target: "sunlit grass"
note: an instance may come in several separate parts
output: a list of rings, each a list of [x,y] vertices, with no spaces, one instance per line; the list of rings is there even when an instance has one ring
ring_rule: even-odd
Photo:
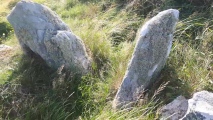
[[[1,68],[0,71],[0,114],[3,119],[15,118],[20,119],[53,119],[51,120],[78,119],[116,120],[135,119],[145,119],[150,120],[158,118],[157,111],[163,105],[169,102],[179,95],[183,95],[189,98],[194,92],[202,90],[208,90],[213,91],[211,82],[213,79],[213,50],[213,38],[211,33],[213,24],[211,15],[207,15],[197,12],[187,17],[180,18],[175,32],[173,46],[166,65],[161,75],[150,91],[143,100],[138,103],[135,107],[130,110],[120,110],[116,111],[111,108],[111,103],[126,71],[128,63],[132,55],[136,41],[136,34],[138,30],[144,22],[144,15],[137,12],[126,9],[125,5],[118,4],[118,1],[97,1],[93,0],[89,1],[81,0],[55,0],[51,1],[43,0],[35,0],[35,2],[45,4],[55,11],[71,29],[73,33],[80,37],[83,41],[91,58],[93,59],[91,74],[80,77],[71,72],[64,71],[60,74],[46,66],[43,62],[34,58],[30,58],[24,55],[18,44],[18,40],[12,34],[3,41],[2,43],[13,47],[13,54],[9,55],[7,63],[0,61]],[[8,3],[13,0],[3,0],[3,4],[0,5],[0,13],[3,12],[9,13]],[[6,16],[0,17],[6,21]]]

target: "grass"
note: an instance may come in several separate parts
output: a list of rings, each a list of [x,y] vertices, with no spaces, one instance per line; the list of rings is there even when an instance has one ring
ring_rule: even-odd
[[[13,47],[12,51],[14,53],[4,57],[0,63],[1,70],[0,71],[0,114],[2,119],[41,119],[50,120],[81,119],[79,120],[95,119],[100,120],[105,119],[112,120],[117,119],[121,120],[128,119],[144,119],[151,120],[159,117],[157,113],[160,107],[168,103],[181,94],[188,98],[196,91],[205,90],[213,91],[212,81],[213,79],[213,63],[212,59],[213,55],[213,38],[212,29],[213,21],[212,8],[207,5],[205,9],[195,6],[191,3],[170,0],[162,1],[158,3],[141,1],[136,2],[133,7],[129,4],[131,0],[127,1],[111,0],[103,0],[99,1],[95,0],[55,0],[51,1],[43,0],[37,0],[35,1],[46,5],[58,13],[61,18],[67,23],[74,33],[80,37],[84,42],[89,51],[90,55],[93,59],[92,68],[92,73],[82,77],[78,75],[74,71],[64,71],[63,69],[53,70],[46,66],[44,62],[39,58],[35,57],[31,58],[23,54],[14,35],[10,34],[2,40],[2,43]],[[148,17],[155,15],[156,12],[148,13],[153,10],[160,11],[171,7],[181,10],[180,20],[177,25],[177,28],[175,32],[173,46],[166,65],[159,78],[148,92],[132,109],[116,111],[111,108],[111,103],[120,84],[124,75],[135,45],[137,31]],[[3,0],[0,9],[0,15],[9,13],[11,6],[7,7],[12,0]],[[149,8],[143,9],[143,5],[154,5]],[[6,15],[3,15],[1,20],[6,21]]]

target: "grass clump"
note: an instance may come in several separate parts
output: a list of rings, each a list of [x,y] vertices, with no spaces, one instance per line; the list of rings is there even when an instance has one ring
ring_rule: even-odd
[[[12,26],[7,22],[3,22],[5,21],[1,22],[0,23],[0,43],[4,42],[2,41],[6,39],[13,30]]]
[[[211,0],[188,0],[191,4],[199,6],[201,5],[210,6],[212,2]]]
[[[18,0],[13,0],[9,2],[8,7],[11,11],[12,9],[19,1],[20,0]]]

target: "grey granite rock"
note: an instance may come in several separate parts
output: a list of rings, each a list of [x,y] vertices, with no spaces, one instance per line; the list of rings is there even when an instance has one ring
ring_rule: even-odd
[[[137,42],[136,46],[127,70],[119,90],[118,91],[113,102],[113,108],[120,108],[125,106],[127,107],[138,100],[141,93],[150,86],[151,83],[155,81],[166,62],[167,58],[169,55],[171,49],[173,37],[173,33],[175,29],[176,24],[178,20],[179,15],[179,11],[174,9],[170,9],[161,12],[143,25],[142,29],[141,29],[139,38]]]
[[[161,116],[161,120],[168,120],[166,119],[173,120],[177,120],[183,117],[187,111],[188,106],[188,102],[186,98],[182,96],[177,97],[174,101],[173,101],[167,105],[163,107],[162,108],[160,112],[162,117]]]
[[[63,65],[68,69],[75,68],[83,73],[87,73],[91,62],[86,52],[85,46],[81,39],[75,35],[73,33],[65,23],[60,19],[56,13],[52,11],[47,7],[43,5],[28,1],[23,0],[23,1],[18,2],[16,6],[15,6],[10,14],[7,18],[12,25],[14,29],[16,35],[22,47],[26,53],[32,52],[38,55],[43,59],[44,59],[49,66],[56,69]]]
[[[195,93],[191,99],[187,100],[183,97],[181,96],[177,98],[172,102],[162,108],[160,112],[161,120],[213,120],[213,93],[211,93],[207,91],[203,91]]]
[[[211,93],[207,91],[200,91],[202,92],[198,92],[193,95],[193,98],[188,100],[188,109],[185,115],[181,120],[213,120],[213,93]]]

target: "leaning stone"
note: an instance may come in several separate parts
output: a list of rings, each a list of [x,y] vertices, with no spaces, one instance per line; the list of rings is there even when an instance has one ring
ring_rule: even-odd
[[[193,98],[188,100],[188,108],[187,112],[183,118],[180,120],[213,120],[213,93],[212,93],[205,91],[200,91],[202,92],[198,92],[193,95]]]
[[[187,99],[184,98],[186,97],[180,96],[178,97],[173,101],[167,105],[163,107],[162,108],[160,111],[161,120],[177,120],[183,117],[187,111],[188,106],[188,102]]]
[[[143,91],[147,89],[150,85],[152,83],[155,81],[165,64],[170,52],[172,44],[173,37],[173,33],[175,29],[176,24],[178,20],[179,14],[179,10],[170,9],[159,13],[158,15],[154,17],[145,24],[142,28],[140,32],[140,36],[138,40],[133,54],[127,70],[122,83],[119,89],[113,102],[113,106],[114,108],[127,107],[138,100]]]
[[[91,63],[86,51],[84,44],[80,38],[73,34],[73,33],[65,23],[60,19],[56,13],[52,11],[46,6],[28,1],[24,1],[17,2],[17,4],[8,17],[8,21],[12,24],[16,35],[22,47],[26,53],[34,53],[44,59],[49,66],[56,69],[62,66],[68,69],[73,68],[73,66],[76,70],[80,70],[83,73],[87,73]]]

